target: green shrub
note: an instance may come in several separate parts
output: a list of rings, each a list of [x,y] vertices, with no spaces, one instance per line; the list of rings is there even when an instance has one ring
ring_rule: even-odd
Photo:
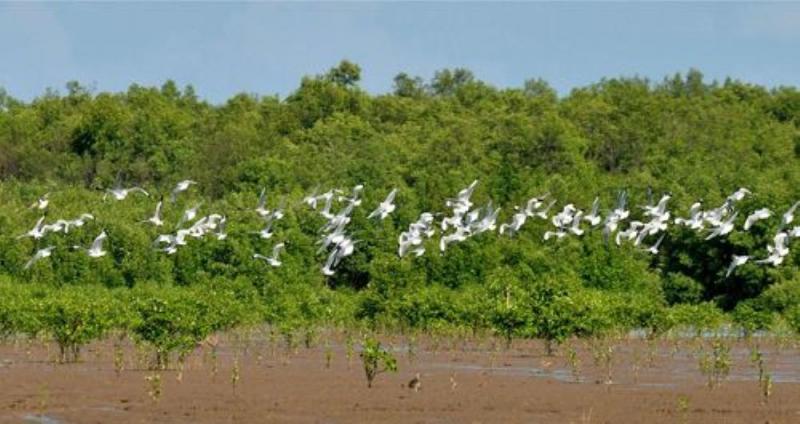
[[[364,368],[368,386],[371,389],[374,380],[377,375],[384,372],[397,372],[397,363],[396,359],[391,353],[384,349],[379,341],[372,337],[366,336],[362,344],[362,351],[360,354]]]
[[[206,287],[188,288],[160,287],[149,286],[135,289],[131,292],[130,299],[133,315],[133,322],[130,330],[136,340],[146,343],[155,349],[155,366],[161,368],[167,367],[171,353],[176,353],[180,356],[186,355],[199,343],[214,332],[227,329],[247,321],[247,313],[254,305],[238,302],[233,292]]]
[[[120,324],[115,316],[120,313],[117,303],[104,287],[82,286],[80,287],[66,287],[59,290],[52,290],[44,300],[41,317],[41,323],[45,331],[53,337],[60,348],[60,362],[73,362],[78,360],[81,346],[102,337],[116,325]]]
[[[20,335],[26,335],[30,337],[36,337],[41,333],[44,327],[42,320],[45,300],[51,291],[41,286],[34,286],[8,282],[1,282],[0,287],[0,336],[5,337]]]
[[[738,303],[731,314],[731,318],[734,323],[742,328],[746,335],[750,335],[756,331],[769,329],[772,325],[774,321],[774,317],[775,313],[761,308],[760,302],[753,300],[749,300]]]
[[[693,328],[698,335],[704,330],[717,330],[725,321],[725,315],[717,306],[710,302],[690,305],[676,305],[669,308],[668,315],[671,323],[674,327]]]

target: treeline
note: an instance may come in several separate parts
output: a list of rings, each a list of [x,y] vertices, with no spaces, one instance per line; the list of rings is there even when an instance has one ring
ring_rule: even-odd
[[[475,179],[481,180],[472,200],[503,206],[502,222],[529,197],[547,192],[562,205],[569,202],[587,210],[596,195],[607,211],[621,188],[629,191],[634,216],[640,215],[648,186],[656,193],[671,191],[673,216],[683,216],[697,198],[714,208],[738,187],[748,187],[755,195],[741,203],[740,221],[753,209],[767,206],[779,214],[800,198],[800,92],[794,88],[769,89],[739,81],[707,82],[696,69],[655,82],[637,78],[606,79],[560,98],[543,80],[529,80],[521,88],[495,89],[463,69],[441,70],[430,80],[398,74],[392,94],[372,95],[359,88],[360,68],[345,60],[325,74],[303,78],[298,89],[286,98],[241,94],[218,106],[200,100],[191,86],[180,88],[170,81],[159,87],[132,86],[123,93],[96,93],[77,83],[69,83],[64,94],[52,90],[27,103],[0,89],[0,272],[16,284],[32,282],[54,287],[90,284],[134,288],[146,282],[189,287],[211,279],[246,280],[266,303],[273,317],[305,314],[334,294],[356,318],[398,317],[416,326],[447,320],[451,310],[481,300],[519,311],[507,316],[506,326],[537,330],[535,301],[553,298],[567,314],[582,300],[635,297],[648,305],[714,305],[766,317],[782,313],[800,302],[799,257],[794,249],[781,267],[773,268],[747,263],[728,279],[723,276],[733,254],[764,255],[779,223],[777,219],[760,222],[754,229],[709,241],[689,230],[671,228],[658,256],[629,247],[606,246],[598,232],[553,243],[540,240],[548,224],[530,221],[514,239],[488,233],[453,246],[441,256],[433,240],[424,257],[398,259],[396,238],[422,211],[442,212],[446,200]],[[299,202],[314,187],[347,189],[365,183],[365,203],[354,215],[352,225],[360,242],[332,279],[321,276],[316,241],[321,219]],[[186,177],[200,182],[187,198],[164,208],[170,231],[185,207],[203,201],[201,215],[215,212],[230,216],[230,235],[226,240],[194,242],[171,257],[151,248],[159,231],[139,222],[151,214],[158,196]],[[45,192],[51,192],[47,221],[92,213],[97,219],[69,234],[48,236],[45,242],[56,246],[52,259],[25,271],[24,264],[42,243],[15,238],[32,227],[41,214],[27,207]],[[271,207],[285,204],[291,212],[276,227],[275,241],[288,241],[283,267],[273,269],[250,258],[254,252],[267,253],[271,245],[249,232],[259,230],[260,220],[253,211],[260,188],[266,188]],[[119,181],[151,190],[151,198],[132,197],[122,202],[101,202],[102,191]],[[70,246],[88,244],[103,228],[108,231],[110,255],[94,262]],[[393,188],[398,188],[397,211],[383,222],[367,221],[366,214]],[[481,325],[503,327],[484,317]],[[467,323],[470,313],[456,314]]]

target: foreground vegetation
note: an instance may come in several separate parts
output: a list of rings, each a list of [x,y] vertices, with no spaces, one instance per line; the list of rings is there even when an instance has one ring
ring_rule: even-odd
[[[159,364],[185,352],[214,331],[265,321],[291,334],[323,325],[438,331],[492,331],[505,338],[540,338],[557,343],[572,335],[588,336],[641,327],[655,336],[675,326],[716,327],[726,322],[749,332],[785,324],[800,328],[800,278],[797,249],[777,269],[748,263],[729,278],[723,278],[732,253],[763,255],[778,222],[762,221],[751,231],[707,242],[692,232],[672,227],[658,256],[627,247],[606,246],[598,233],[550,244],[541,241],[545,223],[529,223],[514,239],[486,233],[439,253],[433,240],[424,257],[397,259],[396,236],[424,211],[443,211],[444,200],[476,178],[481,180],[473,200],[504,205],[500,220],[507,221],[513,205],[547,191],[556,199],[587,207],[597,194],[608,209],[619,189],[629,189],[632,204],[645,204],[646,187],[673,193],[672,209],[682,215],[698,197],[715,206],[740,185],[757,194],[742,203],[741,219],[758,206],[782,211],[800,197],[800,92],[791,87],[772,90],[737,81],[707,83],[696,70],[655,83],[639,79],[609,79],[558,98],[545,82],[531,79],[522,88],[498,89],[481,82],[464,70],[443,70],[428,82],[401,73],[392,94],[371,95],[358,88],[359,68],[344,61],[324,75],[304,78],[297,90],[285,99],[242,94],[219,106],[200,101],[190,86],[180,90],[171,81],[158,88],[132,86],[125,93],[94,93],[72,82],[64,95],[51,91],[31,102],[18,101],[0,89],[0,329],[3,334],[48,335],[60,344],[62,360],[75,359],[82,344],[110,333],[123,332],[156,349]],[[331,278],[322,275],[315,241],[321,218],[298,203],[313,187],[345,189],[365,182],[365,205],[376,205],[392,187],[399,188],[397,212],[383,222],[367,221],[365,207],[355,211],[351,225],[361,243]],[[202,201],[203,213],[219,212],[230,216],[228,239],[192,243],[171,257],[151,248],[158,231],[140,222],[151,214],[156,199],[133,196],[123,202],[103,202],[100,190],[111,187],[120,175],[127,184],[140,184],[153,193],[167,193],[178,179],[193,178],[200,184],[176,204],[165,205],[165,220],[173,226],[185,208]],[[92,213],[97,219],[67,234],[47,236],[46,243],[57,246],[52,258],[26,270],[23,266],[41,243],[19,238],[42,214],[27,207],[45,192],[51,192],[47,221]],[[289,241],[282,267],[274,269],[250,257],[255,252],[267,252],[271,245],[252,234],[261,222],[252,210],[263,186],[273,207],[284,202],[292,212],[277,225],[275,239]],[[70,246],[88,244],[101,230],[107,230],[109,255],[94,261]]]

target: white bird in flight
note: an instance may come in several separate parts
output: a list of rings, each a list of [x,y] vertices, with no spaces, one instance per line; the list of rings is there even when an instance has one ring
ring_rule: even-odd
[[[762,208],[755,211],[748,216],[745,221],[743,228],[746,231],[750,229],[757,221],[769,218],[773,213],[767,208]]]
[[[94,258],[98,258],[106,255],[107,253],[103,248],[103,244],[107,238],[107,233],[102,230],[101,234],[96,237],[91,245],[88,249],[85,249],[80,246],[75,245],[72,249],[81,249],[86,250],[88,256]]]
[[[744,265],[751,257],[747,255],[733,255],[731,263],[726,271],[725,278],[729,277],[737,267]]]
[[[718,226],[707,236],[705,240],[710,240],[716,237],[726,235],[731,232],[734,228],[734,221],[738,214],[736,211],[732,216]]]
[[[30,260],[25,264],[24,269],[29,269],[30,267],[41,259],[45,258],[50,257],[55,246],[48,246],[48,247],[38,250]]]
[[[16,238],[19,239],[26,237],[31,237],[37,240],[41,238],[45,235],[47,231],[43,227],[43,225],[45,218],[43,215],[36,223],[32,229]]]
[[[34,209],[43,210],[47,208],[49,204],[49,200],[48,198],[50,193],[46,193],[40,197],[37,201],[32,204],[31,204],[30,208]]]
[[[198,183],[194,181],[189,179],[178,182],[173,190],[172,190],[170,199],[172,203],[176,203],[178,194],[186,191],[193,185]]]
[[[184,211],[184,213],[177,225],[179,227],[184,223],[193,220],[197,215],[199,209],[202,204],[203,203],[199,203],[194,206]]]
[[[120,201],[126,199],[129,194],[136,192],[140,193],[146,196],[149,196],[149,193],[140,187],[136,186],[128,188],[122,188],[120,187],[106,190],[106,194],[104,195],[103,200],[106,200],[107,196],[110,194],[115,200]]]
[[[259,216],[264,217],[270,214],[272,212],[268,209],[266,209],[266,195],[265,190],[263,187],[260,193],[258,202],[257,206],[255,210]]]
[[[143,222],[148,222],[152,224],[157,227],[163,226],[164,222],[162,218],[162,207],[163,201],[159,201],[157,204],[153,215]]]
[[[316,210],[318,198],[317,193],[319,189],[318,187],[315,187],[310,194],[309,194],[303,198],[303,203],[309,205],[312,209]]]
[[[791,206],[782,216],[782,221],[779,227],[779,231],[793,222],[795,210],[800,206],[800,200]]]
[[[704,223],[702,207],[703,204],[702,201],[694,202],[690,207],[689,214],[689,218],[675,218],[673,222],[676,224],[685,226],[690,228],[694,230],[702,230],[704,226]]]
[[[273,247],[271,256],[268,257],[257,253],[253,254],[253,258],[258,259],[264,260],[270,265],[274,267],[279,267],[283,263],[279,259],[279,255],[282,249],[284,249],[285,243],[278,243]]]
[[[647,248],[646,250],[650,253],[654,255],[658,254],[659,248],[662,242],[666,235],[666,233],[662,233],[662,234],[656,242],[655,244]]]
[[[593,228],[600,224],[601,220],[599,213],[599,208],[600,204],[599,201],[599,197],[595,197],[595,198],[592,204],[592,207],[589,214],[583,216],[583,220],[588,221]]]
[[[377,208],[369,214],[367,218],[369,219],[377,217],[381,220],[385,219],[386,217],[396,209],[396,205],[394,203],[394,199],[397,193],[397,189],[393,189],[387,196],[383,202],[381,202]]]

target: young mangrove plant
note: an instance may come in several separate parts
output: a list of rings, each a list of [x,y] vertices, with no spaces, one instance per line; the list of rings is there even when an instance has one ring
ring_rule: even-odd
[[[354,355],[354,341],[352,335],[348,334],[345,341],[345,348],[346,352],[345,353],[347,361],[347,366],[349,370],[352,364],[352,360]]]
[[[756,342],[752,345],[750,358],[751,362],[756,367],[758,374],[758,382],[762,400],[762,403],[767,404],[772,393],[772,376],[767,370],[763,354],[760,349],[759,344]]]
[[[233,394],[235,397],[237,393],[236,390],[241,377],[241,373],[239,359],[238,355],[234,355],[233,363],[231,373],[231,380],[230,378],[232,389]]]
[[[151,374],[146,376],[145,380],[147,384],[147,392],[152,401],[156,403],[159,401],[163,393],[162,390],[162,382],[160,373],[156,371]]]
[[[707,379],[707,386],[712,389],[720,386],[729,374],[732,364],[730,353],[730,346],[723,341],[722,338],[716,338],[711,342],[710,351],[706,350],[701,351],[699,361],[699,365],[701,372]]]
[[[596,381],[597,383],[612,384],[613,359],[615,350],[610,337],[594,337],[590,343],[595,366],[603,370],[603,378]]]
[[[333,350],[332,345],[330,341],[326,339],[325,344],[324,352],[325,358],[325,368],[328,369],[332,366],[331,365],[333,357]]]
[[[374,380],[377,375],[384,372],[397,372],[397,363],[396,359],[391,353],[384,349],[379,341],[372,337],[367,336],[362,343],[362,352],[360,353],[367,381],[367,386],[371,388]]]
[[[575,382],[581,382],[581,361],[578,355],[577,349],[575,347],[573,343],[568,343],[566,346],[566,358]]]

